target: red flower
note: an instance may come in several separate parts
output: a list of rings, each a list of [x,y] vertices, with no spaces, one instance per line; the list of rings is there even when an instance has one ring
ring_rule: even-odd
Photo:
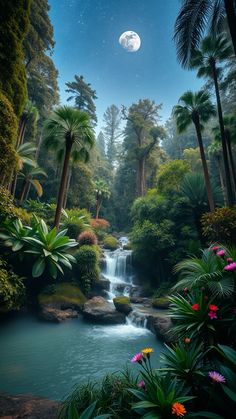
[[[198,309],[199,311],[199,304],[197,303],[193,304],[191,305],[193,306],[191,306],[193,310],[197,311]]]
[[[217,252],[219,248],[219,246],[214,246],[210,249],[212,249],[212,251]]]
[[[209,310],[214,311],[214,312],[218,310],[219,310],[218,306],[214,305],[215,304],[210,304],[209,306]]]

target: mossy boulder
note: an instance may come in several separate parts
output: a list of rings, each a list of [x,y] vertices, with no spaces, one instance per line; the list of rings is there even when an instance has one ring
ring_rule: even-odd
[[[54,284],[47,287],[40,293],[38,297],[38,301],[40,305],[53,305],[58,306],[65,308],[66,304],[70,308],[77,308],[82,306],[86,302],[86,298],[80,289],[77,285],[71,283],[67,283],[63,282],[63,283]]]
[[[103,245],[104,249],[107,249],[113,251],[119,248],[119,243],[117,239],[114,236],[110,235],[106,235],[103,240]]]
[[[116,310],[127,315],[128,314],[132,311],[132,307],[129,298],[125,296],[119,296],[114,298],[113,297],[113,302],[115,306]]]
[[[170,303],[168,297],[157,297],[152,300],[152,306],[155,308],[162,309],[166,309],[168,308]]]

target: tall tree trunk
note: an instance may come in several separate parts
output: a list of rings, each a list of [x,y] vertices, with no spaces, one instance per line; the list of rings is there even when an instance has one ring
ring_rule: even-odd
[[[227,199],[226,195],[224,182],[223,177],[221,163],[220,159],[221,160],[219,155],[216,155],[216,159],[217,165],[218,170],[220,179],[220,183],[222,191],[224,203],[224,205],[227,205]]]
[[[58,230],[60,222],[61,217],[61,213],[63,205],[64,198],[66,186],[67,177],[69,166],[70,157],[72,146],[73,144],[71,140],[66,139],[66,148],[65,152],[63,168],[61,178],[59,190],[58,195],[57,206],[55,214],[54,225]]]
[[[138,196],[144,196],[145,190],[145,157],[141,157],[138,161],[138,186]]]
[[[99,213],[101,208],[102,200],[99,200],[99,198],[97,198],[96,207],[96,221],[99,217]]]
[[[226,129],[225,132],[228,153],[230,164],[232,176],[232,180],[234,192],[234,197],[236,200],[236,175],[234,161],[232,150],[231,143],[230,133],[228,129]]]
[[[22,187],[21,195],[20,200],[20,205],[22,205],[24,200],[28,185],[28,183],[29,183],[27,179],[24,179]]]
[[[215,87],[215,91],[217,102],[217,107],[219,123],[220,127],[221,141],[223,154],[224,168],[225,172],[225,176],[227,195],[228,205],[232,206],[233,204],[233,194],[231,182],[230,177],[230,172],[228,156],[227,150],[227,146],[225,133],[223,117],[220,95],[216,69],[215,60],[211,60],[210,63],[211,65],[213,78]]]
[[[225,8],[227,19],[228,24],[231,36],[235,54],[236,56],[236,11],[235,0],[224,0]]]
[[[67,180],[66,183],[66,187],[64,199],[63,208],[66,208],[68,195],[68,191],[70,186],[70,184],[72,173],[72,168],[70,168],[68,172]]]
[[[193,116],[193,120],[195,127],[197,136],[202,163],[205,181],[206,190],[209,204],[210,211],[214,211],[215,207],[214,206],[214,202],[212,190],[210,182],[209,174],[205,155],[202,138],[199,116],[198,114],[195,114],[194,118]]]

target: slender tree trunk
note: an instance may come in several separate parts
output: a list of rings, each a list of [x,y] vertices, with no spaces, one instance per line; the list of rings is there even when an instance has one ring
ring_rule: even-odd
[[[24,200],[28,185],[28,181],[25,179],[24,179],[22,187],[21,195],[20,200],[20,205],[22,205]]]
[[[145,190],[145,158],[143,157],[138,160],[138,196],[144,196]]]
[[[210,212],[214,211],[215,207],[214,206],[214,202],[212,190],[210,182],[209,174],[203,145],[201,130],[200,125],[199,115],[195,113],[193,120],[195,127],[199,146],[200,154],[202,162],[203,169],[207,194],[209,204]]]
[[[58,230],[60,222],[61,217],[61,213],[63,205],[64,198],[66,186],[67,177],[69,166],[70,156],[73,143],[70,139],[66,139],[66,148],[65,152],[63,168],[61,178],[59,190],[58,195],[57,206],[55,214],[54,225]]]
[[[99,213],[101,208],[102,200],[100,201],[98,197],[96,204],[96,219],[100,218],[99,217]]]
[[[70,184],[72,173],[72,168],[70,168],[68,172],[67,180],[66,185],[66,187],[64,199],[63,208],[66,208],[68,195],[68,191],[70,186]]]
[[[224,205],[227,205],[227,199],[225,191],[225,187],[223,177],[221,165],[220,156],[218,155],[216,155],[216,159],[217,165],[218,170],[220,179],[220,183],[222,191],[224,203]]]
[[[221,103],[220,96],[218,81],[217,76],[215,61],[211,60],[210,64],[211,64],[212,71],[215,88],[216,97],[217,101],[217,105],[219,124],[220,125],[221,141],[223,154],[224,168],[225,172],[225,176],[227,195],[228,205],[232,206],[233,204],[233,194],[231,182],[230,177],[229,161],[228,160],[227,146],[224,125],[223,116]]]
[[[231,143],[230,133],[229,130],[226,129],[225,132],[228,153],[230,164],[232,176],[232,180],[234,193],[234,198],[236,198],[236,175],[234,162],[232,150]]]
[[[235,8],[236,8],[235,4],[235,0],[224,0],[225,8],[227,19],[228,24],[231,36],[235,54],[236,56],[236,12]]]

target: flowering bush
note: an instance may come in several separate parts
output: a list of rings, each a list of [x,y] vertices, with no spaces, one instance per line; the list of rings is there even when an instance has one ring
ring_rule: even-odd
[[[97,243],[97,238],[95,234],[93,232],[86,230],[79,235],[78,240],[78,241],[81,246],[84,245],[96,245]]]

